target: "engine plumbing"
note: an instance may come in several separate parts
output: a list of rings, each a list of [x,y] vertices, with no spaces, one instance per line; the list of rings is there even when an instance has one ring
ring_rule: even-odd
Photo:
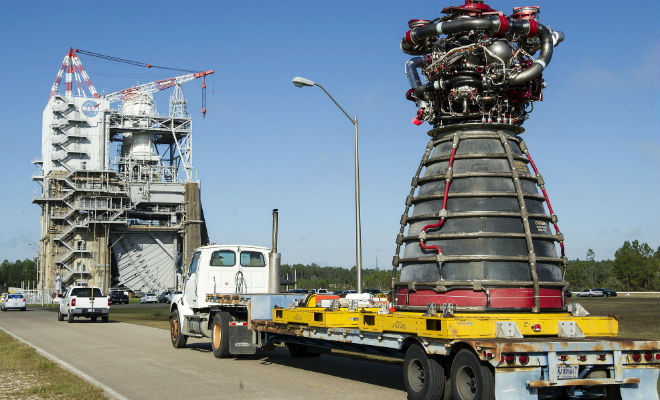
[[[418,126],[425,121],[436,127],[468,122],[522,124],[533,108],[533,103],[543,100],[542,92],[545,85],[542,74],[552,58],[553,48],[564,40],[564,32],[552,30],[538,22],[540,7],[517,7],[509,17],[478,0],[466,0],[464,5],[447,7],[442,12],[447,15],[433,20],[415,19],[408,21],[409,29],[401,41],[401,51],[414,56],[405,64],[405,71],[411,87],[406,94],[407,99],[415,102],[418,108],[417,114],[412,122]]]

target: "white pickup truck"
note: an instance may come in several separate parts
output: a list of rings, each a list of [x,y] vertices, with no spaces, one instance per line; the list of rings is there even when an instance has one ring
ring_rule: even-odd
[[[108,321],[110,306],[110,301],[109,297],[105,296],[98,287],[91,287],[75,286],[69,288],[65,296],[59,304],[58,315],[58,320],[63,321],[66,317],[69,323],[73,322],[75,317],[82,317],[91,318],[92,321],[96,321],[100,315],[104,323]]]

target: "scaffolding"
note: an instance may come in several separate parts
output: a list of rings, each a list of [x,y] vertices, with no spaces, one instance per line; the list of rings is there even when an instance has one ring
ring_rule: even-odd
[[[41,225],[39,289],[46,293],[60,292],[70,285],[88,284],[106,288],[119,286],[144,291],[164,290],[178,286],[175,261],[178,254],[200,245],[200,230],[206,228],[188,220],[200,221],[201,212],[186,206],[185,199],[190,191],[199,199],[199,183],[193,181],[192,151],[192,119],[180,113],[182,108],[181,97],[173,97],[178,103],[170,109],[177,110],[178,116],[158,116],[150,93],[137,104],[124,104],[118,109],[111,109],[106,100],[62,96],[56,93],[49,100],[44,113],[42,139],[42,159],[33,162],[39,169],[32,179],[40,184],[40,191],[32,201],[42,208]],[[117,151],[117,157],[109,156],[114,147]]]

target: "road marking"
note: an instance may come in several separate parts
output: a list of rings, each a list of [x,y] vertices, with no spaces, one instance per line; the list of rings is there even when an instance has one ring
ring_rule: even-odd
[[[23,343],[35,349],[38,353],[56,363],[62,367],[79,376],[90,383],[101,388],[107,394],[113,398],[119,400],[130,400],[130,399],[122,395],[88,375],[71,365],[24,339],[17,336],[4,328],[0,327],[0,329],[9,335]]]

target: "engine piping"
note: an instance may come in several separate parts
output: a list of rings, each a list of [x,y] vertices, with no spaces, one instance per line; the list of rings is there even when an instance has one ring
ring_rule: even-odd
[[[551,60],[554,47],[563,41],[565,35],[560,31],[552,31],[534,20],[509,21],[505,16],[474,18],[447,21],[424,25],[407,31],[401,42],[401,48],[406,54],[417,55],[426,53],[420,45],[427,39],[443,34],[453,34],[474,31],[487,31],[502,37],[507,33],[529,37],[538,36],[541,42],[541,54],[528,69],[506,81],[511,85],[519,85],[530,81],[540,76]],[[420,82],[413,89],[422,85],[416,70],[424,60],[422,57],[415,57],[406,63],[406,74],[412,87],[413,83]],[[409,64],[412,60],[414,66],[413,71],[409,71]],[[428,91],[431,87],[427,87],[422,91]]]
[[[424,58],[420,57],[413,57],[405,63],[405,73],[412,88],[414,89],[422,85],[421,79],[417,71],[418,68],[421,68],[423,61],[424,63]]]

